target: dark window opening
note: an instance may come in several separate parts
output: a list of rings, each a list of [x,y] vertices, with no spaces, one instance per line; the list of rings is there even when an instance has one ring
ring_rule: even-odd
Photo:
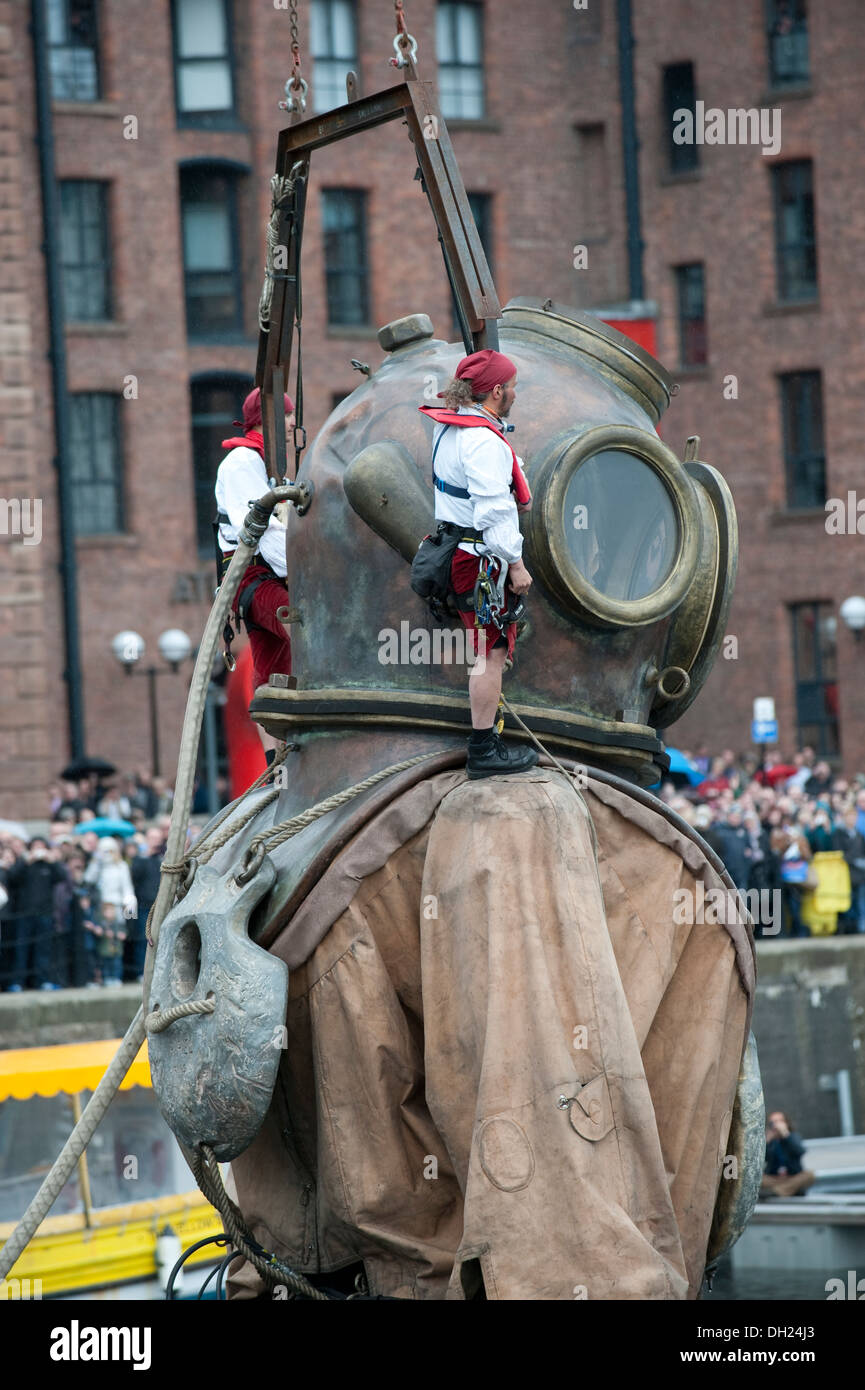
[[[366,194],[362,190],[340,189],[325,189],[321,193],[328,322],[332,326],[366,326],[370,321],[368,281],[366,218]]]
[[[65,318],[68,322],[104,321],[111,319],[110,274],[107,203],[107,185],[98,181],[64,180],[59,183],[61,220],[60,238]]]
[[[51,82],[51,93],[54,100],[89,102],[98,101],[100,94],[98,38],[95,0],[46,0],[45,18]]]
[[[784,452],[787,486],[787,504],[790,509],[824,508],[826,499],[825,456],[821,375],[819,370],[784,374],[780,379]]]
[[[777,165],[772,168],[775,220],[777,290],[779,301],[786,302],[814,299],[817,293],[817,269],[813,180],[813,165],[811,160],[799,160]]]
[[[69,463],[72,485],[73,525],[76,536],[122,533],[124,528],[122,449],[120,427],[120,397],[107,393],[77,393],[69,396],[70,420]]]
[[[807,83],[810,78],[809,47],[806,0],[766,0],[769,71],[770,82],[773,87]]]
[[[348,71],[357,70],[358,62],[355,0],[313,0],[310,17],[311,24],[310,44],[314,65],[312,88],[315,110],[319,112],[344,104],[347,99],[345,82]]]
[[[475,3],[454,3],[450,0],[439,0],[436,16],[436,50],[438,65],[439,99],[442,113],[446,119],[474,120],[483,118],[485,112],[483,58],[483,19],[482,6]]]
[[[791,605],[796,708],[799,747],[812,746],[819,757],[837,756],[840,751],[836,654],[837,619],[830,602],[808,602]]]
[[[680,173],[696,169],[699,164],[699,149],[695,142],[695,113],[696,93],[693,62],[683,62],[664,67],[662,84],[663,102],[664,136],[670,173]],[[690,123],[685,120],[683,112],[691,112]]]
[[[704,268],[701,262],[675,267],[678,307],[680,348],[680,361],[682,366],[694,366],[707,364],[708,358]]]
[[[231,22],[227,0],[174,0],[174,47],[176,100],[178,119],[181,124],[211,124],[234,113],[234,84],[231,45]]]
[[[237,174],[205,165],[181,169],[181,201],[187,330],[189,338],[210,339],[241,334],[243,325],[237,199]]]

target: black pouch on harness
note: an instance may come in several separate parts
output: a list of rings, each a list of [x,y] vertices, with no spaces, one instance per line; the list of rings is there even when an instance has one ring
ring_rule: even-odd
[[[410,583],[414,592],[427,601],[435,601],[444,605],[451,590],[451,568],[453,557],[462,537],[455,527],[452,533],[447,523],[441,523],[435,534],[426,536],[420,544],[412,562]]]

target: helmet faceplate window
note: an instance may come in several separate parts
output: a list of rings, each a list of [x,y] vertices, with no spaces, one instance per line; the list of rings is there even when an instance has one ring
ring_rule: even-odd
[[[655,593],[671,574],[679,548],[679,532],[675,508],[668,488],[654,470],[634,454],[608,448],[587,459],[573,474],[565,495],[563,522],[569,552],[582,577],[609,600],[634,601]]]

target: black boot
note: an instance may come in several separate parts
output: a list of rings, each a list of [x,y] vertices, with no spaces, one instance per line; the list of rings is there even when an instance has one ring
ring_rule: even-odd
[[[508,743],[497,732],[491,732],[482,743],[473,736],[469,743],[467,765],[467,776],[473,780],[500,774],[518,773],[529,770],[538,764],[539,754],[532,747],[521,747]]]

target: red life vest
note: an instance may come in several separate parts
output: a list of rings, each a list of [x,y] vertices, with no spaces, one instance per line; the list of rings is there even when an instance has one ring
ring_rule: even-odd
[[[461,427],[471,426],[475,427],[482,426],[494,432],[510,451],[512,458],[512,487],[517,505],[524,506],[531,502],[531,493],[526,479],[520,467],[516,454],[506,439],[492,422],[480,416],[463,415],[441,408],[419,407],[420,412],[439,423]]]
[[[233,437],[222,441],[222,447],[230,450],[239,447],[246,447],[257,451],[264,460],[264,445],[262,431],[251,430],[241,437]]]

